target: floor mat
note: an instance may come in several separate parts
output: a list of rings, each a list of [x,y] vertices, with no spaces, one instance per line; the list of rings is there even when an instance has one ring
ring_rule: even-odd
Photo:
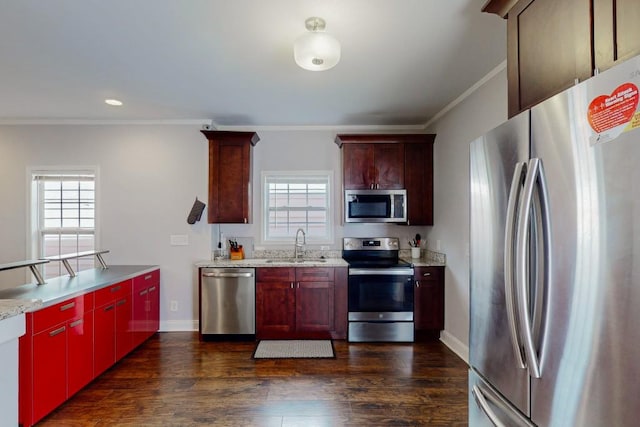
[[[254,351],[253,358],[258,359],[291,358],[335,358],[335,354],[331,340],[261,340]]]

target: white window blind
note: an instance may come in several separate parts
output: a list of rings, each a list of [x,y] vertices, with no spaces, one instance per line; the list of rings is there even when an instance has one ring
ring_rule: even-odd
[[[34,242],[38,257],[42,257],[93,250],[95,249],[95,173],[89,171],[71,172],[40,171],[31,173],[35,199],[36,231],[33,235],[38,242]],[[60,262],[52,262],[44,265],[44,278],[56,277],[67,273]],[[69,260],[75,270],[79,271],[90,268],[94,268],[94,259],[90,257]]]
[[[263,224],[264,242],[292,242],[298,228],[305,230],[307,242],[313,242],[320,243],[329,242],[332,238],[330,199],[330,192],[331,172],[320,172],[308,173],[264,172],[263,176],[264,190],[263,195],[264,201]]]

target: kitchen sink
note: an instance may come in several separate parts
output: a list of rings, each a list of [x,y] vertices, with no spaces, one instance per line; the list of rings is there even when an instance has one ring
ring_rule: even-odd
[[[285,258],[283,259],[270,259],[266,260],[266,263],[277,263],[304,264],[325,263],[328,261],[325,259],[299,259],[289,258]]]

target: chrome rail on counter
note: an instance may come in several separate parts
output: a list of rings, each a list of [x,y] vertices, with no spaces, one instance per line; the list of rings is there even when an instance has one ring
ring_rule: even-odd
[[[45,284],[45,281],[36,265],[44,264],[50,262],[48,259],[41,259],[37,260],[29,260],[13,262],[12,263],[0,264],[0,271],[8,270],[25,267],[29,267],[32,273],[36,279],[39,285]]]
[[[101,255],[110,251],[108,250],[96,250],[94,251],[88,251],[45,257],[42,259],[49,261],[60,261],[64,266],[68,272],[70,277],[75,277],[76,274],[70,265],[68,261],[70,259],[75,259],[88,256],[95,256],[100,263],[103,270],[109,268]]]

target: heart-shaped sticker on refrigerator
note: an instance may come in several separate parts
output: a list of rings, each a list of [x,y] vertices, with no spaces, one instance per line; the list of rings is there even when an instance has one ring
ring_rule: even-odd
[[[601,133],[621,125],[628,123],[633,117],[638,105],[639,98],[638,89],[636,85],[632,83],[624,83],[618,87],[609,95],[602,95],[598,96],[591,101],[588,111],[588,120],[593,130],[597,133]]]

